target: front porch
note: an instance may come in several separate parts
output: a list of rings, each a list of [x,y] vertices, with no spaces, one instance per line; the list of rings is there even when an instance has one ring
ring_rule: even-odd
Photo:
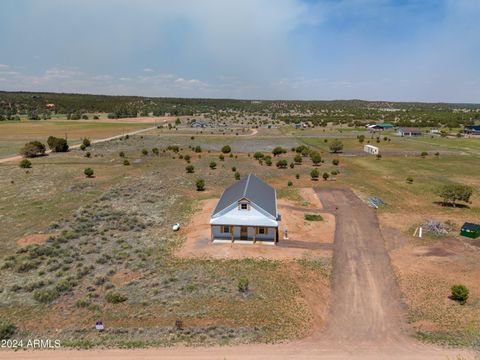
[[[252,226],[230,225],[211,225],[211,241],[222,243],[228,242],[242,244],[253,244],[257,243],[268,244],[275,244],[278,240],[278,227]]]

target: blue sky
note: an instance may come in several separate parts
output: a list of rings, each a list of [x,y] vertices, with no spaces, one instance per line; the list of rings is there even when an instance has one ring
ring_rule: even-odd
[[[480,102],[480,0],[251,0],[234,1],[220,0],[178,0],[172,1],[138,0],[2,0],[0,7],[0,89],[154,96],[283,99],[352,99],[410,101]]]

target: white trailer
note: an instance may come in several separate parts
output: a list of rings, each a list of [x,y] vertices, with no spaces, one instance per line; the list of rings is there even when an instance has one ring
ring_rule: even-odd
[[[375,146],[371,145],[364,145],[364,151],[370,154],[375,155],[379,154],[379,148]]]

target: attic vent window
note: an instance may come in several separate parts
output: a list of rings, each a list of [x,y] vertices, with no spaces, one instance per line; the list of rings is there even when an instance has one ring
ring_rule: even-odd
[[[240,205],[242,210],[247,210],[248,208],[248,204],[246,203],[241,203],[241,205]]]

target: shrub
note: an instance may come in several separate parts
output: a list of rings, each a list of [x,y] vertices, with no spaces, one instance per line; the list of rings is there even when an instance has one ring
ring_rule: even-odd
[[[123,165],[125,166],[129,166],[130,164],[129,160],[128,159],[124,159],[123,161]]]
[[[85,169],[84,170],[84,174],[85,174],[87,178],[91,178],[94,174],[94,170],[91,168],[87,168]]]
[[[298,164],[301,164],[303,160],[303,159],[302,155],[298,154],[294,157],[294,162]]]
[[[406,182],[409,184],[412,184],[414,180],[413,177],[409,176],[406,178]]]
[[[275,147],[272,151],[272,153],[274,156],[278,156],[279,155],[288,152],[283,147],[279,146]]]
[[[465,304],[469,296],[469,291],[467,287],[465,285],[457,284],[458,285],[453,285],[451,288],[451,298],[456,301],[463,305],[464,304]]]
[[[41,303],[49,303],[56,299],[59,295],[58,291],[54,288],[50,288],[52,289],[38,289],[34,291],[33,296],[34,300]]]
[[[5,340],[9,339],[15,334],[16,330],[16,326],[11,323],[7,322],[0,322],[0,340]]]
[[[300,178],[300,174],[297,173],[295,176],[296,179],[299,179]]]
[[[98,120],[99,118],[99,116],[98,115],[94,115],[93,118],[94,120]]]
[[[224,161],[224,157],[225,158],[223,154],[220,154],[219,156],[219,160],[222,161]]]
[[[90,139],[86,138],[85,137],[82,141],[82,145],[86,146],[84,147],[89,147],[91,146],[91,142]]]
[[[197,179],[196,182],[196,187],[197,191],[204,191],[205,189],[205,180],[201,179]]]
[[[91,156],[91,153],[90,152],[86,152],[84,156],[88,158],[92,157]]]
[[[312,161],[314,165],[318,165],[322,160],[320,153],[314,151],[310,153],[311,162]]]
[[[240,180],[241,176],[241,175],[237,170],[234,175],[234,176],[236,180]]]
[[[144,156],[148,155],[148,150],[146,149],[142,149],[142,155],[144,155]]]
[[[44,155],[46,150],[46,149],[45,145],[38,141],[33,141],[26,143],[20,150],[20,154],[25,157],[28,158],[32,158],[38,156]]]
[[[308,221],[322,221],[323,219],[323,217],[321,215],[317,214],[305,214],[304,217],[305,220]]]
[[[244,277],[241,277],[238,282],[237,286],[238,290],[242,293],[246,293],[249,289],[249,282],[248,278]]]
[[[20,168],[31,168],[32,166],[32,162],[27,159],[23,159],[19,164]]]
[[[228,145],[226,145],[222,147],[221,152],[225,154],[227,154],[231,152],[231,147]]]
[[[376,157],[377,160],[379,160],[383,157],[382,156],[381,154],[377,154]]]
[[[216,169],[217,164],[215,164],[217,163],[213,161],[211,162],[210,162],[209,166],[212,170]]]
[[[343,144],[340,140],[336,139],[334,139],[329,145],[330,151],[334,153],[337,153],[342,151],[343,149]]]
[[[80,148],[82,151],[85,151],[86,147],[83,143],[82,145],[81,143]]]
[[[189,162],[191,158],[190,155],[188,155],[188,154],[184,156],[184,161],[185,159],[188,163]]]
[[[313,169],[310,173],[311,179],[313,180],[317,180],[319,178],[320,174],[318,169]]]
[[[120,293],[114,291],[110,291],[106,293],[105,298],[108,303],[116,304],[119,303],[126,301],[128,298],[124,295]]]
[[[263,158],[264,158],[265,155],[261,152],[255,152],[254,154],[254,158],[257,160],[259,160]]]
[[[69,146],[66,139],[62,138],[58,138],[53,136],[49,136],[47,140],[47,143],[50,149],[54,152],[67,152],[69,148]]]
[[[273,162],[272,161],[271,157],[269,156],[268,156],[264,158],[265,163],[267,166],[271,166]]]
[[[468,203],[473,192],[473,187],[467,185],[457,184],[446,184],[438,191],[438,195],[444,199],[444,203],[451,202],[454,208],[457,201],[462,201]]]
[[[199,153],[203,152],[202,151],[202,149],[198,144],[196,147],[195,145],[194,152]]]
[[[159,154],[159,149],[155,147],[155,148],[152,149],[152,152],[153,154],[158,156]]]
[[[194,166],[192,165],[187,165],[185,168],[186,172],[189,173],[194,173]]]
[[[119,156],[123,158],[124,156],[125,158],[125,154],[122,150],[120,153],[119,151]]]
[[[238,169],[234,166],[231,168],[232,172],[234,172]]]
[[[333,159],[332,162],[333,165],[338,166],[339,164],[339,160],[337,159]]]
[[[288,181],[288,184],[287,184],[289,187],[293,185],[293,182],[292,181]]]
[[[285,168],[289,165],[288,164],[287,160],[283,159],[279,160],[278,160],[276,164],[277,168]]]
[[[428,154],[429,153],[424,151],[422,152],[421,152],[420,156],[423,158],[425,158]]]
[[[325,181],[329,178],[329,174],[326,172],[324,172],[322,176]]]

